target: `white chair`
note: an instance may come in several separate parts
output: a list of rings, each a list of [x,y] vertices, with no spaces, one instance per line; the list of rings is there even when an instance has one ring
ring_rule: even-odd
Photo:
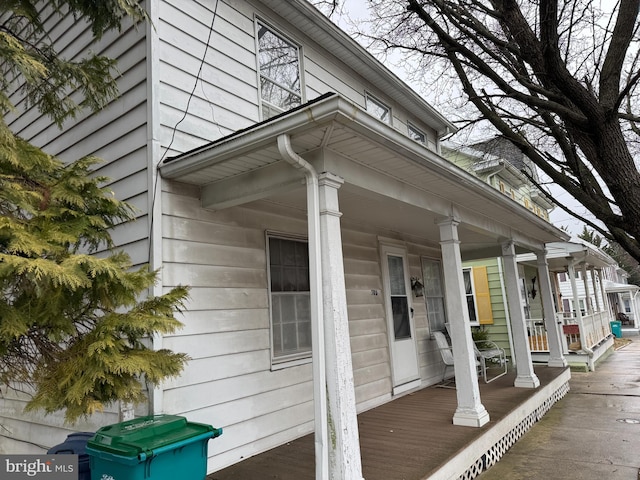
[[[474,348],[476,356],[480,363],[480,369],[485,383],[489,383],[506,374],[508,369],[507,359],[505,351],[492,341],[484,340],[474,342]],[[500,368],[500,373],[490,378],[487,375],[487,371],[490,366],[497,366]]]
[[[443,362],[445,366],[443,373],[442,381],[444,381],[446,376],[447,368],[454,367],[454,359],[452,349],[443,333],[439,331],[433,332],[433,336],[435,340]]]
[[[443,373],[442,382],[444,382],[446,376],[447,368],[454,367],[454,358],[452,348],[449,344],[447,339],[443,332],[436,331],[432,334],[442,358],[442,360],[445,366]],[[476,367],[478,370],[479,375],[480,362],[477,358],[476,361]],[[447,384],[441,384],[440,387],[447,388],[454,388],[456,387],[451,387]]]

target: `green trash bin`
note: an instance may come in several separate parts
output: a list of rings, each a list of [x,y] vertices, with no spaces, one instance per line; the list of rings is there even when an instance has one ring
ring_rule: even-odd
[[[91,476],[91,480],[204,480],[206,475],[208,440],[222,435],[222,430],[204,424],[189,422],[184,417],[169,415],[154,415],[135,419],[103,427],[97,431],[94,437],[87,442],[86,451],[89,455]]]
[[[622,333],[621,322],[619,321],[611,321],[610,324],[612,334],[617,338],[621,338],[622,337]]]

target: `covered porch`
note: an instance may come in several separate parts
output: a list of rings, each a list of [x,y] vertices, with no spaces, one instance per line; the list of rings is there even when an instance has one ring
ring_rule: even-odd
[[[547,260],[552,277],[555,303],[557,307],[556,322],[564,356],[570,364],[594,370],[598,360],[607,354],[613,346],[613,338],[610,322],[616,319],[605,291],[607,282],[603,277],[603,270],[614,264],[614,260],[595,246],[579,238],[572,238],[570,242],[553,242],[547,245]],[[550,356],[547,340],[549,333],[543,319],[532,316],[526,320],[529,342],[533,360],[539,362],[546,362]],[[518,261],[524,264],[533,262],[533,254],[518,255]]]
[[[621,322],[621,326],[622,336],[633,336],[640,335],[640,296],[638,295],[640,289],[637,285],[620,283],[609,281],[605,281],[604,286],[611,308],[612,313],[615,314],[615,319]]]
[[[479,385],[482,399],[492,421],[480,428],[467,428],[453,425],[451,419],[456,407],[456,390],[434,386],[425,388],[358,415],[363,476],[367,480],[403,479],[407,480],[438,479],[472,479],[497,462],[510,447],[561,398],[569,391],[569,369],[537,366],[534,371],[542,383],[538,389],[513,388],[515,373],[511,372],[492,383]],[[314,454],[313,435],[309,435],[255,456],[235,465],[209,475],[207,480],[261,480],[267,478],[283,480],[314,480]],[[211,441],[209,449],[215,453],[216,443]]]
[[[486,432],[486,424],[499,425],[484,406],[478,383],[462,264],[463,259],[502,256],[515,349],[514,374],[503,378],[512,395],[536,400],[504,425],[512,426],[494,441],[495,445],[542,405],[552,405],[561,385],[544,390],[531,362],[518,286],[516,254],[535,251],[541,274],[540,286],[545,311],[553,326],[553,301],[544,250],[545,242],[566,238],[565,234],[507,197],[338,95],[328,94],[295,109],[163,163],[161,170],[164,180],[197,187],[199,204],[190,217],[210,216],[209,212],[237,212],[221,221],[268,236],[296,234],[307,241],[312,349],[297,364],[260,363],[265,379],[287,385],[283,378],[297,372],[302,380],[312,382],[313,401],[309,402],[310,387],[293,397],[277,386],[269,391],[269,430],[261,429],[262,414],[225,429],[228,449],[219,456],[210,451],[209,471],[218,471],[258,453],[315,429],[314,454],[317,479],[367,479],[361,468],[361,447],[357,412],[367,411],[400,397],[409,398],[442,379],[442,363],[430,332],[438,330],[430,321],[439,313],[446,313],[455,364],[456,390],[447,391],[441,402],[423,403],[422,408],[444,425],[475,427]],[[428,312],[425,297],[411,288],[415,278],[428,287],[438,282],[437,306]],[[550,343],[556,356],[547,364],[561,371],[565,365],[557,338]],[[425,262],[438,263],[440,272],[426,275]],[[239,382],[237,397],[231,397],[240,405],[246,381]],[[223,409],[214,403],[205,414],[214,415]],[[473,455],[472,466],[488,452]],[[172,182],[164,191],[181,189]],[[461,445],[449,448],[452,453],[461,451]],[[252,406],[259,403],[257,397],[249,397]],[[431,430],[430,422],[422,424],[422,430]],[[256,288],[265,299],[270,292]],[[431,442],[435,449],[442,435]],[[263,388],[256,380],[250,387]],[[522,402],[510,401],[512,409]],[[282,425],[297,422],[293,428]]]

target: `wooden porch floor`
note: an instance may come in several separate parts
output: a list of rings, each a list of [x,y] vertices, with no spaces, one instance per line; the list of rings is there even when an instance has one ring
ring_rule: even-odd
[[[480,383],[481,400],[492,418],[488,424],[480,428],[453,426],[452,419],[456,406],[456,392],[452,389],[428,387],[358,415],[363,474],[365,480],[420,480],[428,478],[457,454],[489,431],[500,421],[516,410],[543,388],[565,373],[565,369],[536,366],[535,371],[542,385],[537,389],[514,388],[515,373],[510,373],[489,384]],[[245,460],[237,464],[209,475],[207,480],[260,480],[267,479],[290,480],[314,480],[314,451],[313,434],[301,438]],[[214,441],[224,441],[224,436]]]

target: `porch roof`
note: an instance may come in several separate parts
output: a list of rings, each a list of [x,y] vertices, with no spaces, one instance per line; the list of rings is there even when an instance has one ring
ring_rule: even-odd
[[[284,134],[289,135],[294,151],[312,164],[320,172],[327,171],[344,177],[345,183],[340,190],[340,208],[346,221],[370,223],[425,239],[427,243],[438,245],[439,235],[434,223],[452,215],[461,221],[459,230],[463,253],[475,251],[477,258],[499,255],[498,244],[510,239],[525,247],[525,251],[542,249],[545,243],[568,239],[568,235],[493,188],[387,124],[383,123],[340,95],[329,93],[295,109],[175,157],[167,159],[160,165],[162,177],[200,186],[203,208],[220,209],[264,198],[292,208],[304,205],[304,189],[301,182],[302,174],[283,160],[278,150],[277,137]]]
[[[632,284],[625,284],[613,282],[608,280],[604,280],[604,288],[607,293],[626,293],[639,292],[640,288],[639,286]]]
[[[598,268],[602,268],[616,264],[615,260],[594,245],[582,239],[573,237],[569,242],[552,242],[546,245],[549,270],[557,272],[564,272],[571,261],[581,263]],[[518,255],[518,261],[524,263],[534,263],[536,260],[535,256],[530,254]]]

